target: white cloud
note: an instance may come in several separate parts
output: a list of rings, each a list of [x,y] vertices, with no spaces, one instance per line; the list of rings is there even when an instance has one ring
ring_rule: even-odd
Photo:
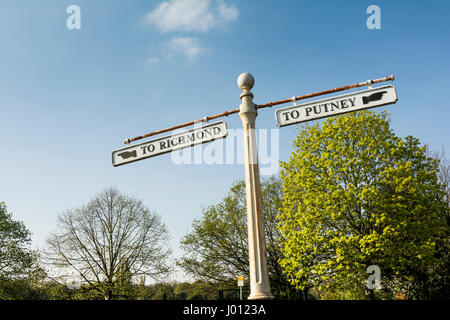
[[[230,21],[237,20],[237,19],[239,16],[239,12],[234,6],[230,6],[226,5],[223,1],[220,1],[220,2],[217,9],[221,17],[226,21]]]
[[[155,64],[159,63],[160,59],[158,58],[150,58],[145,61],[149,64]]]
[[[162,32],[175,31],[190,32],[192,31],[205,32],[220,25],[237,19],[239,15],[239,11],[232,5],[228,5],[222,0],[214,0],[212,5],[211,0],[172,0],[170,1],[165,1],[159,4],[156,9],[147,14],[146,19],[147,23],[156,25]]]
[[[173,52],[181,53],[189,58],[193,58],[204,51],[204,49],[200,44],[200,43],[196,38],[188,37],[183,37],[179,36],[181,37],[175,37],[171,39],[168,43],[168,48]]]

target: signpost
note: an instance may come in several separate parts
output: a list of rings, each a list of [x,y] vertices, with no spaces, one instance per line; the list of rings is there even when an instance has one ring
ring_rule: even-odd
[[[177,150],[212,141],[218,139],[226,137],[228,133],[226,124],[224,121],[206,125],[201,127],[177,133],[154,140],[117,150],[112,152],[112,163],[115,167],[166,153]]]
[[[250,92],[254,84],[254,79],[252,75],[248,73],[242,73],[238,79],[238,86],[243,91],[240,96],[242,102],[239,109],[239,115],[242,121],[244,137],[244,158],[246,190],[247,219],[249,255],[250,287],[250,294],[248,299],[274,299],[271,293],[268,270],[267,255],[265,239],[264,222],[259,171],[255,130],[255,122],[257,115],[256,106],[252,100],[254,95]]]
[[[244,150],[248,234],[249,256],[249,270],[250,294],[248,299],[273,299],[269,279],[264,227],[264,217],[263,213],[255,131],[255,120],[259,109],[292,102],[296,105],[276,110],[275,115],[277,123],[280,127],[350,112],[395,103],[398,99],[393,85],[372,88],[372,84],[394,80],[394,75],[391,76],[309,94],[259,105],[252,103],[253,95],[250,91],[255,83],[252,74],[244,73],[238,77],[238,85],[242,92],[240,96],[242,101],[239,108],[149,133],[141,136],[124,140],[125,144],[177,129],[193,125],[197,123],[206,122],[204,126],[185,131],[154,140],[117,150],[112,152],[112,164],[116,167],[169,152],[226,137],[227,133],[227,127],[225,122],[206,124],[211,120],[238,113],[242,121],[244,136]],[[296,101],[356,88],[369,86],[368,90],[351,93],[298,105]],[[237,281],[241,289],[241,300],[244,277],[240,276]]]
[[[360,110],[391,104],[397,102],[397,96],[394,86],[390,85],[376,88],[372,88],[367,90],[351,93],[302,104],[279,109],[275,111],[276,124],[281,127],[294,124],[318,119]]]

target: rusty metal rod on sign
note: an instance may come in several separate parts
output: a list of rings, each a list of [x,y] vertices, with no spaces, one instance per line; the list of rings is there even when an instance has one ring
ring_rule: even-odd
[[[390,76],[377,79],[349,85],[323,91],[290,98],[255,106],[259,109],[292,102],[306,99],[314,97],[338,92],[352,89],[365,86],[369,86],[373,84],[394,80],[394,75],[390,75]],[[124,144],[128,144],[132,142],[163,133],[181,128],[193,125],[197,123],[204,122],[237,113],[239,113],[239,108],[227,111],[215,115],[209,116],[182,124],[174,126],[164,129],[155,131],[147,134],[124,140]]]

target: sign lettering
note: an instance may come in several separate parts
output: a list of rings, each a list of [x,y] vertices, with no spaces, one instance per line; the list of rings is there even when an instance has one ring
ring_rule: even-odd
[[[388,85],[380,87],[351,93],[343,95],[306,103],[279,109],[275,111],[276,122],[280,127],[322,118],[354,111],[371,108],[394,103],[398,100],[395,89],[392,85]]]
[[[227,127],[225,122],[218,122],[216,123],[210,124],[197,128],[177,133],[151,141],[132,146],[118,150],[112,152],[112,165],[116,167],[122,165],[159,155],[180,149],[208,142],[221,138],[225,138],[228,134]]]

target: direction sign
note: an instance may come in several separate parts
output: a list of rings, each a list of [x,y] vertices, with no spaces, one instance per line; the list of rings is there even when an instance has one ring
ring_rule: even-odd
[[[371,108],[395,103],[398,99],[393,85],[389,85],[346,94],[320,100],[292,106],[279,109],[275,111],[276,124],[281,127],[289,125],[327,117],[350,112],[358,110]]]
[[[117,150],[112,152],[112,165],[115,167],[159,155],[211,141],[221,138],[225,138],[228,133],[226,124],[224,121],[205,125],[201,127],[177,133],[154,140]]]
[[[238,276],[238,286],[240,287],[244,286],[244,276]]]

